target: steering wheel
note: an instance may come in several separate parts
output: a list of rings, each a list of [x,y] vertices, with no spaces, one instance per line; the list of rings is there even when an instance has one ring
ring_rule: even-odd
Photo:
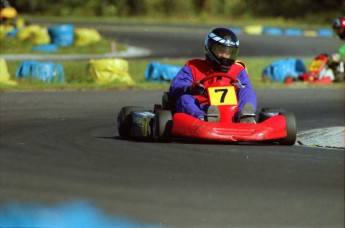
[[[230,79],[230,83],[235,83],[239,81],[235,78],[236,77],[230,75],[226,73],[220,72],[215,72],[217,73],[213,73],[200,80],[200,83],[203,84],[204,84],[206,80],[207,81],[218,77],[226,78]]]

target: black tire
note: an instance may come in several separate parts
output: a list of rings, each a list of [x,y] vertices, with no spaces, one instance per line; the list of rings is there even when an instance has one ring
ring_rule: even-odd
[[[120,136],[121,137],[125,139],[129,138],[130,137],[131,123],[131,112],[134,111],[143,111],[148,110],[144,108],[146,107],[136,106],[126,106],[122,108],[118,115],[117,122],[118,120],[118,132]]]
[[[265,107],[264,109],[263,107],[259,114],[258,121],[258,123],[260,123],[268,119],[274,115],[277,115],[282,113],[285,112],[285,111],[279,108],[271,108]]]
[[[154,139],[158,142],[171,142],[172,140],[172,115],[171,111],[165,110],[163,110],[155,114],[154,123]]]
[[[345,73],[343,68],[345,67],[345,62],[343,61],[339,61],[341,62],[332,62],[330,65],[330,69],[333,71],[334,75],[334,82],[344,82],[345,80]]]
[[[345,73],[343,72],[335,72],[334,76],[335,76],[334,82],[344,82],[345,78]]]
[[[286,121],[286,125],[287,135],[285,138],[279,140],[278,143],[282,145],[294,145],[296,141],[297,133],[297,127],[295,115],[291,112],[285,112],[281,114],[285,117]]]
[[[162,104],[163,110],[169,110],[173,113],[175,113],[176,109],[176,105],[175,101],[170,98],[168,92],[164,92],[163,96],[162,97]]]

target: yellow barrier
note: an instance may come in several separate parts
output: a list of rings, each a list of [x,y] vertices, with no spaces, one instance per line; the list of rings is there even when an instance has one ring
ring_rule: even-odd
[[[263,30],[263,26],[259,25],[248,25],[250,26],[245,26],[244,28],[244,32],[251,35],[258,35],[262,34]]]
[[[25,25],[25,20],[22,18],[17,18],[16,22],[15,23],[16,27],[19,28],[23,28]]]
[[[101,36],[96,29],[78,28],[76,28],[75,31],[75,36],[74,45],[78,46],[82,46],[97,42],[101,40]]]
[[[4,38],[6,37],[8,32],[12,31],[14,28],[14,26],[10,25],[0,25],[0,38]]]
[[[303,33],[304,36],[317,37],[318,35],[317,31],[313,30],[305,30]]]
[[[13,19],[18,16],[17,10],[13,7],[5,7],[1,9],[0,12],[0,17],[3,18],[9,19]]]
[[[17,38],[20,40],[29,40],[35,44],[49,44],[51,39],[48,33],[48,29],[43,27],[41,27],[38,25],[31,25],[22,28],[18,30]]]
[[[0,84],[12,85],[16,85],[17,83],[17,82],[10,79],[10,75],[8,71],[7,65],[5,59],[1,58],[0,59]]]
[[[135,84],[133,80],[130,76],[128,72],[129,65],[127,61],[123,59],[115,58],[113,59],[108,59],[90,60],[88,66],[88,70],[91,75],[96,82],[101,83],[107,83],[116,81],[124,83],[125,83],[129,85]]]

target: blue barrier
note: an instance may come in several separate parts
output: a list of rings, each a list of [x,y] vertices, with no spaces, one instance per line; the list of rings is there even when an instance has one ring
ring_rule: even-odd
[[[311,36],[311,33],[316,35],[313,36],[328,37],[333,37],[334,35],[333,30],[328,28],[316,29],[305,30],[297,28],[288,28],[284,29],[277,27],[262,27],[262,31],[261,32],[255,30],[258,30],[259,30],[260,26],[250,26],[250,25],[245,27],[246,29],[250,31],[245,32],[248,34],[254,34],[258,35],[259,34],[277,36],[283,35],[288,36]],[[236,33],[238,35],[242,33],[243,33],[243,29],[240,27],[230,27],[230,29]],[[248,29],[251,29],[256,31],[252,31]]]
[[[162,227],[161,225],[157,226],[153,224],[145,223],[128,218],[120,215],[116,216],[109,214],[89,201],[76,200],[57,204],[51,204],[47,205],[36,203],[22,203],[18,202],[4,203],[0,204],[0,227],[53,227],[58,228],[67,227],[74,228],[91,227],[112,228],[116,227],[127,228],[155,228]]]
[[[230,28],[234,33],[238,35],[243,33],[243,29],[238,27],[233,27],[231,28]]]
[[[333,30],[331,29],[319,29],[318,32],[318,36],[327,37],[333,37]]]
[[[57,45],[58,46],[69,46],[73,45],[74,41],[74,27],[75,26],[66,24],[67,25],[62,25],[51,27],[48,28],[48,32],[51,38],[52,43]]]
[[[44,82],[49,83],[55,82],[60,84],[65,82],[65,75],[64,70],[61,64],[48,62],[39,62],[30,60],[28,61],[23,61],[19,66],[16,73],[16,78],[19,79],[23,79],[36,80]]]
[[[172,81],[173,79],[180,70],[183,67],[179,66],[172,65],[157,63],[159,62],[150,62],[152,63],[148,64],[145,70],[145,79],[148,81]]]
[[[285,29],[283,33],[284,35],[291,36],[300,36],[304,33],[303,32],[301,29],[293,28],[288,28],[290,29]]]
[[[57,52],[58,48],[56,44],[47,44],[43,45],[37,45],[32,48],[33,51],[43,52],[48,53],[53,52]]]
[[[7,37],[14,38],[16,37],[19,31],[19,29],[17,28],[12,29],[11,31],[7,32],[6,36],[7,34]]]
[[[306,71],[306,66],[304,61],[300,59],[290,58],[288,59],[284,59],[276,61],[271,64],[263,69],[262,74],[263,77],[267,77],[273,81],[282,82],[286,79],[285,78],[289,76],[289,77],[296,78],[300,75],[305,73]]]
[[[269,27],[264,27],[263,30],[263,34],[268,35],[281,35],[283,34],[283,30],[279,28]]]

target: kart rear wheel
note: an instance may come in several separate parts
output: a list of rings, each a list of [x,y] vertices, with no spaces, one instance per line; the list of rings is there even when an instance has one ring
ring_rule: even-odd
[[[170,98],[168,92],[164,92],[163,96],[162,97],[162,106],[164,110],[169,110],[173,113],[177,112],[176,111],[176,104],[174,100]]]
[[[134,111],[141,111],[148,110],[144,108],[146,107],[136,106],[126,106],[122,108],[118,115],[117,122],[118,120],[118,132],[121,137],[126,139],[130,137],[131,123],[131,112]]]
[[[297,132],[297,128],[295,115],[291,112],[285,112],[280,115],[283,115],[285,117],[286,121],[286,125],[287,135],[285,138],[278,140],[278,143],[282,145],[294,145],[296,141]]]
[[[165,110],[161,110],[155,114],[154,120],[154,124],[153,131],[154,139],[158,142],[171,142],[172,140],[172,115],[171,111]]]

